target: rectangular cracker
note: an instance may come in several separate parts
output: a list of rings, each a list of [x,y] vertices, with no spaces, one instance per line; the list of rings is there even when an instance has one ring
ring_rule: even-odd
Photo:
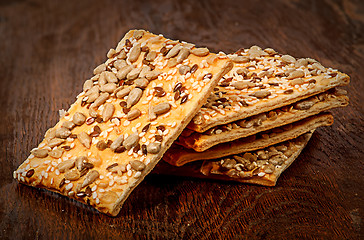
[[[93,77],[85,81],[82,92],[69,110],[62,115],[60,121],[45,134],[45,138],[24,162],[14,173],[14,178],[25,184],[54,191],[92,206],[101,212],[114,216],[118,214],[123,203],[131,192],[153,168],[173,142],[204,103],[221,76],[232,68],[232,62],[223,55],[218,56],[209,52],[207,48],[197,48],[192,44],[167,39],[160,35],[155,35],[143,30],[130,30],[114,49],[109,50],[106,62],[95,68]],[[199,63],[208,58],[214,58],[213,64],[205,67],[199,67]]]
[[[234,141],[217,145],[203,152],[197,152],[191,149],[187,149],[179,145],[174,144],[164,155],[163,159],[170,164],[176,166],[181,166],[187,163],[196,161],[220,158],[234,154],[238,154],[243,152],[247,152],[265,148],[269,146],[295,138],[307,132],[322,126],[330,126],[333,122],[333,116],[328,113],[320,113],[320,114],[306,118],[297,122],[263,132],[244,138],[238,139]]]
[[[349,76],[331,68],[325,68],[315,60],[308,58],[297,59],[291,56],[278,54],[274,50],[269,48],[263,50],[256,46],[254,46],[249,49],[241,49],[236,53],[228,56],[235,62],[233,70],[223,77],[206,103],[201,109],[188,126],[189,129],[199,132],[203,132],[215,126],[232,122],[275,109],[290,104],[335,87],[349,83]]]
[[[247,118],[223,125],[219,125],[210,129],[203,133],[193,132],[191,134],[191,130],[185,130],[178,139],[176,143],[185,147],[186,148],[190,148],[198,152],[202,152],[220,143],[228,142],[255,134],[259,132],[264,131],[294,122],[333,108],[342,107],[348,105],[349,100],[347,96],[343,95],[347,92],[341,89],[330,89],[330,90],[299,101],[292,104]],[[190,131],[189,135],[185,132],[186,131]]]
[[[157,166],[153,169],[152,173],[157,174],[184,176],[198,178],[240,182],[267,186],[275,186],[279,177],[298,157],[301,152],[307,144],[313,133],[314,130],[301,135],[297,138],[263,149],[251,152],[247,152],[229,156],[218,159],[193,162],[179,167],[173,166],[163,161],[159,162]]]

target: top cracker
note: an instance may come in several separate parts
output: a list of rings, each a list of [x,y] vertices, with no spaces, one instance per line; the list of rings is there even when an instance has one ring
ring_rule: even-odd
[[[152,169],[204,103],[211,92],[223,75],[232,68],[232,63],[226,56],[211,54],[207,48],[197,48],[192,44],[169,40],[160,35],[155,35],[143,30],[133,30],[128,32],[115,49],[108,50],[107,61],[94,69],[94,76],[83,84],[83,92],[79,94],[76,101],[55,126],[47,131],[45,138],[39,146],[31,151],[31,155],[13,174],[21,182],[32,186],[50,189],[90,205],[102,212],[114,216],[118,214],[123,203],[130,193]],[[201,61],[210,62],[209,66],[201,65]]]
[[[203,132],[215,126],[239,120],[284,106],[337,86],[344,85],[349,83],[349,76],[331,68],[325,68],[320,63],[313,59],[307,58],[297,59],[289,55],[282,55],[269,48],[262,50],[260,47],[254,46],[249,49],[242,49],[228,57],[234,62],[234,68],[220,80],[219,86],[215,88],[208,101],[201,109],[188,126],[189,129],[199,132]]]

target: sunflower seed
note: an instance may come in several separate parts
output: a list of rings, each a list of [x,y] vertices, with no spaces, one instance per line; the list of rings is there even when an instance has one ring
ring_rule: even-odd
[[[274,55],[278,53],[274,50],[275,49],[270,48],[267,48],[263,50],[270,55]]]
[[[297,78],[289,82],[289,84],[290,86],[301,85],[305,83],[304,79],[300,78]]]
[[[267,97],[271,95],[271,92],[266,90],[261,90],[259,91],[258,91],[252,94],[252,96],[255,96],[257,98],[261,98],[259,99]]]
[[[150,81],[156,79],[161,73],[158,71],[154,70],[149,72],[145,75],[145,78],[149,80]]]
[[[105,72],[105,78],[108,83],[117,83],[118,81],[117,77],[116,76],[113,72],[107,72],[109,71]]]
[[[174,57],[178,54],[182,47],[181,45],[175,45],[175,46],[171,48],[173,49],[169,49],[171,50],[167,53],[166,58],[170,58]]]
[[[85,91],[85,92],[89,90],[93,87],[93,81],[91,80],[86,80],[83,85],[83,91]]]
[[[86,175],[84,180],[82,184],[82,188],[90,184],[96,180],[99,176],[99,172],[97,170],[93,170]]]
[[[55,138],[55,133],[56,129],[55,128],[51,128],[47,130],[44,136],[44,138],[48,141],[49,141],[54,138]]]
[[[152,121],[156,119],[157,117],[157,116],[154,111],[153,109],[153,105],[151,104],[149,104],[148,109],[148,116],[150,121]]]
[[[69,129],[62,127],[57,129],[56,130],[56,137],[59,138],[65,139],[71,135],[71,131]]]
[[[125,60],[116,60],[113,64],[116,69],[119,70],[124,67],[128,65],[127,64]]]
[[[101,95],[94,101],[94,103],[90,106],[96,108],[105,103],[108,98],[109,98],[110,94],[105,92],[103,93],[99,94]]]
[[[124,59],[122,60],[126,59],[126,53],[124,49],[122,49],[117,57],[119,59]]]
[[[293,57],[289,55],[283,55],[281,58],[282,61],[287,64],[296,62],[296,59]]]
[[[73,169],[69,171],[67,171],[64,175],[65,179],[68,180],[72,181],[76,180],[80,178],[80,173],[77,169]]]
[[[137,144],[139,140],[139,134],[136,132],[134,133],[129,136],[124,140],[123,145],[126,149],[127,150],[129,150]]]
[[[231,60],[236,63],[245,63],[249,61],[249,59],[247,57],[243,56],[234,56],[230,58],[232,59]]]
[[[161,147],[161,143],[159,142],[152,142],[154,143],[149,143],[147,146],[147,152],[149,153],[156,154],[160,151]]]
[[[77,139],[81,142],[81,144],[87,148],[90,148],[91,144],[91,137],[85,132],[81,132],[77,135]]]
[[[153,111],[157,116],[160,115],[167,113],[171,108],[171,105],[169,103],[165,102],[163,103],[161,103],[153,107]]]
[[[112,49],[112,48],[108,51],[107,56],[109,58],[113,58],[116,54],[116,53],[115,49]]]
[[[125,79],[129,72],[132,71],[133,67],[134,66],[128,65],[122,68],[116,73],[116,77],[121,80]]]
[[[110,148],[113,152],[114,151],[120,146],[121,146],[124,140],[124,138],[122,134],[121,136],[117,137],[112,143],[110,146]]]
[[[84,124],[86,120],[86,116],[83,113],[77,112],[73,115],[72,120],[72,121],[75,125],[80,126]]]
[[[134,82],[136,86],[137,87],[143,89],[144,89],[148,86],[149,82],[146,78],[139,78],[134,81]]]
[[[116,93],[116,97],[120,99],[126,96],[130,93],[131,89],[131,87],[126,87],[122,89]]]
[[[176,58],[177,62],[177,63],[181,63],[186,59],[187,59],[190,53],[190,50],[187,48],[182,47],[178,54]]]
[[[289,80],[297,78],[301,78],[305,76],[304,72],[300,70],[294,70],[296,71],[292,71],[287,78]]]
[[[108,83],[100,87],[101,92],[113,93],[117,87],[115,83]]]
[[[54,149],[48,153],[48,155],[54,158],[60,158],[62,155],[64,151],[62,148],[56,148]]]
[[[207,56],[209,53],[209,49],[205,48],[195,48],[191,50],[191,53],[194,55],[201,57]]]
[[[295,67],[298,68],[302,66],[307,66],[309,63],[307,59],[301,58],[303,59],[298,59],[295,63]]]
[[[85,101],[88,103],[93,103],[99,96],[99,92],[93,92],[87,97],[89,98]]]
[[[68,170],[73,168],[74,166],[75,168],[75,159],[69,159],[71,160],[67,160],[62,162],[57,165],[57,169],[62,173]]]
[[[96,108],[95,108],[92,106],[90,106],[89,111],[89,115],[92,117],[97,119],[98,115]]]
[[[176,66],[177,65],[177,61],[176,58],[170,58],[167,63],[167,66],[170,68],[172,68]]]
[[[65,142],[65,140],[63,139],[58,138],[54,138],[50,140],[49,140],[47,145],[52,148],[56,146],[58,146]]]
[[[106,71],[106,63],[105,65],[104,63],[100,65],[95,68],[93,72],[94,72],[95,75],[99,74],[104,71]]]
[[[36,150],[32,150],[31,152],[35,157],[40,158],[44,158],[48,156],[49,150],[47,149],[34,149]]]
[[[107,83],[106,76],[107,71],[106,73],[106,71],[101,73],[99,78],[98,81],[98,85],[101,86]]]
[[[141,111],[138,109],[136,108],[132,110],[127,113],[127,120],[130,121],[131,121],[137,118],[141,115]]]
[[[126,78],[129,80],[133,80],[137,78],[142,69],[140,68],[135,68],[133,69],[128,73]]]
[[[143,171],[145,169],[146,165],[142,162],[138,160],[132,160],[134,161],[130,161],[131,168],[135,170],[136,171]]]
[[[71,130],[72,129],[76,126],[75,125],[72,121],[66,121],[64,122],[63,122],[61,126],[64,128]]]
[[[135,88],[131,90],[126,101],[127,103],[127,108],[129,108],[136,104],[140,99],[142,95],[143,91],[139,88]]]
[[[140,43],[136,43],[130,50],[128,60],[132,63],[136,61],[138,60],[136,59],[138,59],[141,52],[141,50]]]
[[[155,57],[156,59],[157,53],[155,51],[151,51],[146,55],[145,59],[147,59],[145,60],[149,62],[154,61]]]
[[[299,102],[294,105],[294,108],[300,110],[307,110],[311,108],[316,102],[311,100],[307,100]]]
[[[326,70],[320,63],[316,62],[317,63],[313,63],[312,66],[314,69],[319,70],[322,72],[325,72]]]
[[[103,121],[106,122],[112,117],[115,111],[115,106],[111,103],[106,103],[104,106],[104,108],[102,114]]]
[[[236,89],[240,90],[245,89],[249,87],[249,83],[250,83],[252,82],[242,81],[236,81],[238,82],[234,82],[230,84],[230,85]],[[254,82],[253,85],[255,86]]]
[[[75,161],[75,165],[78,170],[78,171],[82,171],[84,167],[84,163],[87,162],[87,157],[85,156],[80,156],[76,158]]]
[[[135,30],[133,34],[133,37],[137,40],[138,40],[143,37],[144,33],[144,31],[142,30]]]
[[[179,68],[179,73],[182,75],[184,75],[188,73],[189,71],[190,73],[191,68],[187,65],[181,65]]]
[[[211,55],[207,57],[206,60],[208,64],[212,65],[218,57],[215,55]]]

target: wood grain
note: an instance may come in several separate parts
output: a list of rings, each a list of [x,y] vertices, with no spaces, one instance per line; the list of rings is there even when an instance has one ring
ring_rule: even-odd
[[[216,1],[126,1],[61,1],[20,0],[16,1],[0,1],[0,107],[2,115],[0,126],[0,239],[243,239],[360,239],[363,235],[362,218],[363,214],[364,102],[364,5],[362,0],[315,1],[311,0],[246,1],[242,2],[232,0]],[[351,101],[348,107],[334,111],[335,125],[317,131],[300,157],[283,175],[275,188],[176,177],[150,176],[131,194],[118,217],[110,218],[74,201],[50,192],[24,186],[12,179],[12,173],[28,154],[41,140],[45,131],[57,122],[59,109],[68,108],[81,90],[82,82],[91,76],[93,68],[105,60],[107,51],[131,28],[141,28],[208,47],[215,51],[231,52],[243,47],[254,45],[273,48],[280,52],[299,57],[311,57],[319,60],[324,65],[336,68],[351,75],[351,84],[347,87]]]

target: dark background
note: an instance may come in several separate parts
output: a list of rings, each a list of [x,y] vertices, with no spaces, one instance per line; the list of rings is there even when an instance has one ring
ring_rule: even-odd
[[[193,239],[359,239],[363,229],[363,224],[364,96],[364,0],[354,0],[316,1],[312,0],[244,1],[231,0],[215,1],[87,1],[83,0],[73,1],[10,1],[0,1],[0,227],[0,239]],[[287,53],[297,57],[309,57],[317,59],[325,66],[336,68],[350,75],[351,83],[347,88],[351,101],[347,108],[334,110],[335,122],[332,126],[319,129],[301,155],[282,176],[274,188],[232,183],[165,176],[150,176],[133,192],[116,218],[105,216],[88,207],[53,193],[20,185],[12,177],[12,173],[27,156],[30,150],[40,142],[45,131],[57,122],[59,109],[68,108],[82,88],[82,82],[91,76],[93,68],[105,60],[108,49],[115,46],[125,33],[132,28],[142,28],[175,39],[179,39],[205,46],[216,52],[221,50],[227,53],[253,45],[273,48],[282,53]]]

